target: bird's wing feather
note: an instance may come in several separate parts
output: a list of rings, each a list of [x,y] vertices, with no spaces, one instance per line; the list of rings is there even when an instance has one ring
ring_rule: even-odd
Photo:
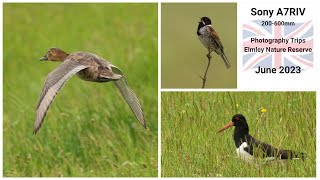
[[[260,141],[249,135],[247,138],[249,142],[248,143],[250,148],[245,148],[245,150],[251,154],[253,154],[257,152],[252,148],[258,148],[258,153],[259,151],[263,153],[262,155],[264,158],[268,158],[268,160],[273,160],[277,158],[282,159],[291,159],[298,158],[296,159],[302,158],[300,159],[305,159],[306,156],[305,153],[301,153],[290,150],[285,150],[271,146],[271,145],[264,142]]]
[[[285,150],[274,147],[266,143],[259,141],[260,144],[259,144],[261,151],[262,149],[265,153],[265,157],[272,157],[282,159],[291,159],[295,158],[300,159],[300,158],[304,159],[305,157],[304,153],[301,153],[290,150]]]
[[[143,112],[142,107],[139,100],[134,92],[130,88],[127,83],[126,77],[125,76],[121,70],[115,66],[111,65],[112,69],[113,72],[121,75],[122,76],[119,80],[115,81],[113,81],[119,90],[126,101],[130,107],[132,111],[140,123],[146,128],[146,125],[144,116]]]
[[[275,157],[275,158],[279,157],[279,149],[272,146],[264,142],[258,140],[252,137],[253,146],[258,148],[259,150],[256,152],[261,152],[263,157]]]
[[[244,150],[250,154],[253,155],[253,149],[249,147],[245,147]]]
[[[224,49],[221,41],[217,33],[213,28],[212,26],[207,26],[210,28],[208,28],[212,37],[214,37],[212,39],[220,48],[222,51]]]
[[[229,62],[227,57],[226,56],[224,52],[224,48],[220,39],[218,35],[214,29],[213,30],[212,26],[208,26],[208,31],[210,32],[211,36],[211,42],[217,45],[217,47],[218,48],[214,49],[214,51],[221,56],[227,68],[229,69],[231,66],[230,62]]]
[[[82,70],[88,67],[84,65],[82,65],[74,61],[70,60],[67,59],[55,69],[51,72],[49,73],[47,77],[44,85],[40,94],[37,107],[35,120],[33,133],[35,134],[40,128],[42,124],[47,111],[59,90],[60,90],[67,80],[71,78],[73,75]]]
[[[253,142],[254,138],[253,140],[251,136],[247,136],[244,142],[248,143],[247,144],[247,147],[244,148],[245,151],[252,155],[253,155],[253,146],[252,146],[253,144],[252,140]]]

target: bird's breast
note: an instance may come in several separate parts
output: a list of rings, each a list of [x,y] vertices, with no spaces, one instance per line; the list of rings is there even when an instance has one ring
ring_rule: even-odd
[[[216,49],[214,42],[212,39],[211,34],[210,36],[210,32],[205,29],[207,27],[204,27],[199,30],[200,35],[198,35],[198,37],[202,44],[207,48],[212,50]]]

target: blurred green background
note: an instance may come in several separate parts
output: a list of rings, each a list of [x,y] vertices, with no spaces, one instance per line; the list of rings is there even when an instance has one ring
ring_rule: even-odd
[[[203,79],[199,78],[204,74],[208,61],[206,55],[208,51],[199,40],[196,31],[201,17],[206,16],[212,20],[213,27],[219,36],[225,49],[225,53],[231,64],[231,68],[227,70],[220,56],[213,52],[211,54],[212,58],[212,62],[209,69],[207,77],[206,88],[237,88],[237,3],[162,3],[161,8],[161,54],[161,88],[201,88]]]
[[[98,177],[113,176],[157,176],[158,160],[157,93],[158,89],[157,52],[157,27],[157,3],[129,3],[125,4],[109,3],[89,4],[91,3],[75,4],[70,3],[64,4],[4,3],[3,8],[4,29],[3,42],[4,47],[3,60],[3,96],[3,173],[4,177],[21,176],[79,176],[83,177],[94,176]],[[106,59],[123,70],[127,76],[129,85],[138,96],[144,109],[145,117],[148,128],[146,131],[137,120],[113,83],[92,83],[83,81],[76,77],[71,78],[60,91],[48,112],[42,127],[37,135],[32,135],[35,113],[38,97],[48,73],[52,71],[60,63],[48,62],[40,62],[39,58],[43,56],[50,47],[58,47],[70,53],[77,51],[85,51],[94,53]]]
[[[316,92],[162,92],[161,99],[161,115],[162,119],[161,124],[161,175],[165,177],[316,177]],[[258,159],[254,162],[250,163],[246,163],[237,156],[235,144],[233,139],[234,127],[226,130],[222,133],[217,134],[217,131],[230,121],[232,117],[235,113],[240,113],[244,115],[249,126],[250,134],[257,139],[277,147],[306,153],[308,158],[304,161],[300,160],[287,161],[287,163],[282,163],[275,161],[268,165],[263,159]]]

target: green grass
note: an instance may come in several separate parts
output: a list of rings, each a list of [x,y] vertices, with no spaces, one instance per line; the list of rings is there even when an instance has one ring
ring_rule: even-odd
[[[316,177],[316,92],[230,92],[230,95],[226,92],[163,92],[161,98],[162,110],[162,139],[161,175],[165,177]],[[286,164],[274,163],[270,165],[266,165],[263,161],[257,161],[256,163],[248,164],[242,161],[237,157],[232,136],[234,128],[230,128],[223,133],[217,134],[218,130],[230,121],[232,117],[235,113],[242,113],[246,118],[249,125],[251,135],[260,140],[269,143],[274,146],[306,153],[308,158],[304,161],[298,160],[294,161],[290,161]],[[261,107],[268,109],[266,113],[261,113]]]
[[[158,161],[157,92],[158,86],[157,53],[157,4],[129,4],[104,3],[94,4],[36,4],[4,3],[3,10],[4,25],[3,82],[3,173],[4,177],[47,176],[66,176],[95,177],[118,176],[124,177],[157,176]],[[103,57],[122,69],[127,75],[129,84],[139,98],[144,109],[148,130],[145,130],[137,120],[113,83],[92,83],[83,81],[76,77],[71,78],[60,91],[48,112],[42,127],[37,135],[32,135],[36,106],[39,94],[47,74],[55,68],[60,63],[46,62],[40,62],[39,58],[43,56],[50,47],[59,47],[64,50],[71,53],[75,51],[88,51]]]

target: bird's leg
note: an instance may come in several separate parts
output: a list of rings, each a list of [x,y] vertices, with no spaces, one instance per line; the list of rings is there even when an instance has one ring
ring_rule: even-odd
[[[207,58],[210,59],[211,59],[211,52],[209,48],[208,51]]]

